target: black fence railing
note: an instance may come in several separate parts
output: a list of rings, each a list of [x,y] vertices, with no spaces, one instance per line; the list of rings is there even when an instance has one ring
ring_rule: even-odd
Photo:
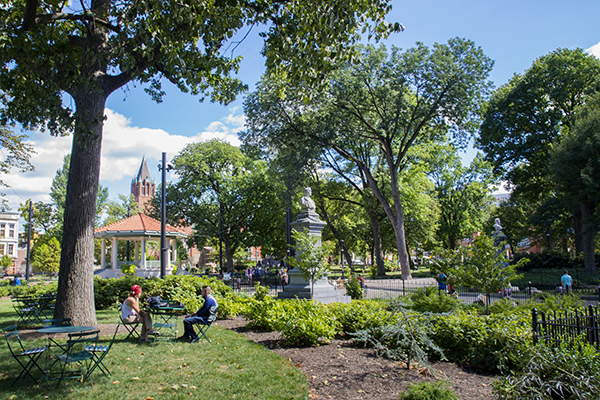
[[[437,283],[432,279],[416,279],[412,280],[392,279],[366,279],[363,291],[364,299],[394,298],[400,296],[409,296],[420,288],[432,286],[437,288]],[[235,273],[230,280],[225,281],[234,291],[253,294],[257,283],[269,289],[269,295],[276,296],[278,292],[285,290],[278,275],[271,273],[250,279],[246,278],[244,274]],[[513,287],[510,293],[502,292],[490,294],[487,300],[490,304],[503,298],[510,294],[510,299],[517,301],[524,301],[543,297],[548,294],[562,294],[553,286],[537,286],[529,285],[525,287]],[[444,293],[455,296],[465,304],[472,304],[476,302],[486,303],[486,295],[476,290],[466,287],[449,287]],[[596,305],[600,303],[600,290],[593,288],[573,288],[572,294],[584,300],[585,305]],[[340,284],[338,279],[329,281],[333,287],[342,294],[346,294],[344,283]]]
[[[586,309],[578,310],[571,312],[558,313],[554,312],[549,315],[543,312],[539,312],[534,308],[532,311],[532,322],[533,338],[534,344],[543,343],[550,347],[556,347],[563,343],[568,345],[574,343],[576,339],[580,339],[595,346],[597,350],[599,347],[599,322],[598,306],[589,305]]]
[[[277,296],[278,291],[282,291],[283,287],[281,283],[281,278],[276,274],[263,275],[260,277],[255,277],[251,279],[246,278],[243,274],[234,274],[231,279],[224,282],[231,287],[235,292],[254,293],[256,284],[258,284],[269,289],[269,295],[273,296]]]

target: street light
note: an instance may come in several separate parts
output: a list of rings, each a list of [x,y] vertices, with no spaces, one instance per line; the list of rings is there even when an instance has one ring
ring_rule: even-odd
[[[344,240],[340,240],[341,250],[341,263],[342,275],[342,279],[344,279],[344,262],[343,258],[344,254]]]
[[[166,194],[166,188],[165,184],[166,180],[166,172],[170,171],[174,168],[171,164],[167,164],[166,159],[166,152],[162,152],[162,164],[159,164],[158,167],[159,171],[162,171],[161,198],[161,240],[160,244],[161,250],[161,268],[160,277],[164,279],[166,272],[166,266],[168,254],[168,249],[166,246],[166,204],[165,200]]]

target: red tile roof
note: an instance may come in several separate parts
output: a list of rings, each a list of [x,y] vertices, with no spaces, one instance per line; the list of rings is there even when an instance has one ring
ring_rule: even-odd
[[[157,220],[139,212],[138,214],[116,222],[112,223],[100,228],[96,229],[94,233],[111,232],[161,232],[161,223]],[[187,236],[183,229],[177,228],[166,224],[166,233],[182,235]]]

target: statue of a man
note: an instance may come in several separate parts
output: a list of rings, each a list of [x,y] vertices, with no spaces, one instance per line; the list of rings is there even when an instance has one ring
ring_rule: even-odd
[[[494,229],[494,233],[498,234],[499,232],[500,234],[503,229],[503,227],[501,225],[500,220],[499,218],[495,218]]]
[[[312,191],[310,187],[306,187],[304,192],[304,196],[300,199],[301,211],[301,213],[315,213],[315,211],[316,207],[314,202],[311,198]]]

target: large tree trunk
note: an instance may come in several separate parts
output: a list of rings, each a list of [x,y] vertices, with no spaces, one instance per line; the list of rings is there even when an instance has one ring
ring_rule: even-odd
[[[227,268],[227,272],[232,273],[234,272],[234,261],[233,257],[234,253],[234,250],[231,245],[231,240],[226,234],[223,238],[223,242],[225,249],[226,264]]]
[[[583,243],[584,265],[586,274],[590,275],[595,272],[595,260],[594,245],[595,231],[591,219],[593,216],[595,205],[590,202],[585,198],[581,203],[581,214],[583,225],[583,230],[582,235]]]
[[[381,236],[381,227],[380,222],[377,216],[374,212],[370,212],[369,215],[373,236],[373,255],[375,264],[378,272],[378,276],[385,276],[386,274],[384,261],[383,256]]]
[[[91,91],[75,98],[77,120],[74,134],[65,205],[62,246],[56,306],[54,314],[55,318],[71,318],[73,325],[86,326],[93,326],[97,325],[95,312],[93,271],[94,267],[94,229],[96,202],[99,180],[102,133],[106,96]]]
[[[580,254],[583,250],[582,224],[581,208],[573,212],[573,222],[574,234],[575,250],[576,254]]]

